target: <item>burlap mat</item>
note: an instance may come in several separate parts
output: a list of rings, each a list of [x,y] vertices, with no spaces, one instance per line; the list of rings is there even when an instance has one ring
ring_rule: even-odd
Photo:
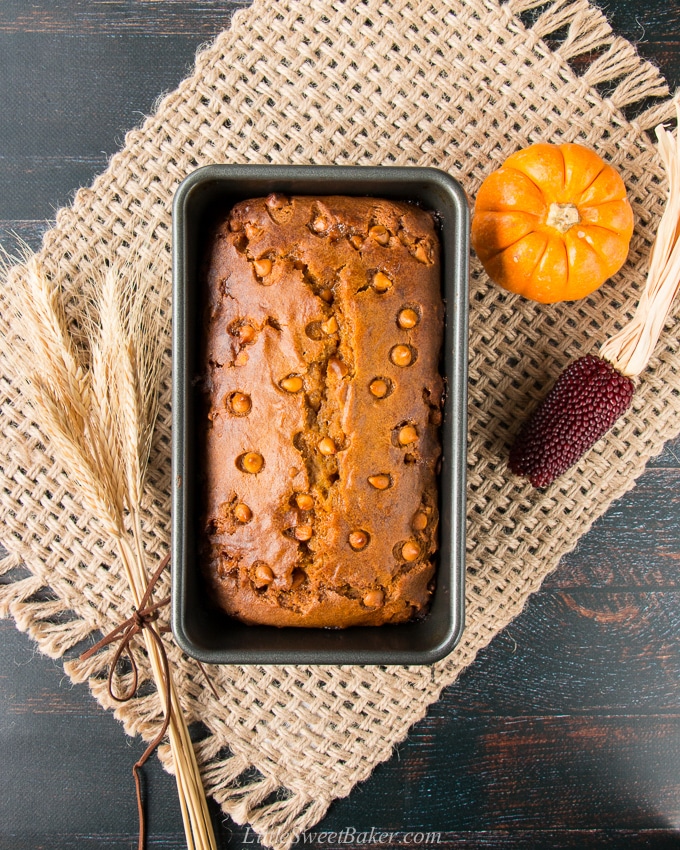
[[[364,0],[359,4],[328,0],[255,0],[254,6],[235,15],[231,29],[198,55],[195,73],[159,104],[156,114],[135,131],[91,189],[79,191],[72,207],[58,212],[56,227],[46,235],[41,254],[45,267],[63,285],[74,330],[78,328],[82,282],[107,259],[126,257],[133,265],[153,256],[165,272],[159,284],[170,299],[170,201],[178,182],[196,166],[216,162],[336,163],[439,166],[457,176],[472,198],[483,177],[516,148],[538,140],[577,141],[593,146],[620,170],[630,191],[638,225],[625,270],[585,302],[543,307],[503,293],[489,283],[473,260],[471,329],[467,629],[453,656],[431,668],[287,667],[209,668],[220,698],[216,701],[193,663],[171,648],[187,716],[204,722],[204,735],[198,749],[208,791],[238,823],[249,822],[268,846],[285,849],[298,833],[319,821],[333,799],[346,794],[384,760],[441,691],[522,608],[527,598],[609,504],[632,486],[648,458],[680,430],[677,319],[670,322],[626,418],[557,483],[541,494],[511,476],[506,468],[507,447],[526,410],[567,363],[598,346],[633,310],[665,195],[666,181],[646,130],[672,113],[666,99],[629,122],[621,111],[646,98],[668,94],[662,80],[585,0],[556,2],[523,24],[537,0]],[[2,327],[1,434],[3,540],[11,556],[4,560],[0,607],[51,656],[61,657],[94,632],[107,631],[130,612],[112,548],[75,498],[63,470],[47,452],[3,359],[12,334],[5,321]],[[153,461],[145,530],[148,549],[162,555],[169,545],[170,353]],[[159,700],[152,692],[116,709],[128,732],[150,737],[159,722]],[[108,654],[83,665],[66,664],[73,680],[87,680],[100,703],[113,708],[101,676]]]

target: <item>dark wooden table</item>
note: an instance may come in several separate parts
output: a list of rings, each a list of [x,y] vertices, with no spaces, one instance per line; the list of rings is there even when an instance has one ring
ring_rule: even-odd
[[[416,727],[394,755],[346,799],[336,802],[316,831],[394,831],[393,845],[407,846],[406,832],[435,833],[439,846],[454,848],[680,848],[680,439],[650,464],[637,487],[603,517],[529,603],[523,614],[502,633]],[[161,92],[172,89],[190,69],[195,49],[228,25],[232,10],[248,3],[196,0],[5,0],[0,5],[0,242],[10,248],[12,230],[36,247],[56,209],[69,201],[77,187],[89,184]],[[45,659],[10,621],[0,621],[0,850],[136,847],[137,822],[130,768],[144,748],[139,740],[129,740],[113,716],[100,709],[84,686],[71,687],[58,662]],[[680,0],[602,0],[616,32],[638,43],[641,54],[659,64],[674,89],[680,82]],[[168,850],[185,846],[174,784],[153,758],[146,773],[149,795],[149,846]],[[213,807],[220,847],[258,846],[252,834],[228,821]],[[310,846],[328,846],[318,834]]]

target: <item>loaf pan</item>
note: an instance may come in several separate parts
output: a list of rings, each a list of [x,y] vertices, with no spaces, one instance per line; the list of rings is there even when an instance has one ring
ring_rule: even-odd
[[[207,664],[430,664],[450,653],[460,638],[464,624],[466,416],[469,217],[465,193],[452,177],[438,169],[409,167],[211,165],[193,171],[176,190],[173,206],[173,396],[172,445],[172,628],[177,643],[187,654]],[[338,195],[378,197],[415,203],[434,212],[442,245],[442,292],[446,306],[445,337],[441,366],[447,387],[442,428],[443,461],[439,478],[440,520],[436,587],[429,612],[423,618],[404,624],[338,629],[283,628],[245,625],[218,610],[212,603],[203,582],[199,557],[200,468],[197,376],[202,371],[200,362],[202,281],[200,275],[201,239],[217,215],[244,199],[265,196],[273,192],[294,195]]]

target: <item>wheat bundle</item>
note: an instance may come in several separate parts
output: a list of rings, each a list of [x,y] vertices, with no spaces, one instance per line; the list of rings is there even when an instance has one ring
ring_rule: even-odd
[[[91,280],[86,313],[78,342],[67,324],[59,286],[48,277],[35,256],[23,256],[24,275],[4,275],[21,343],[11,353],[15,374],[22,379],[36,422],[75,486],[85,506],[97,517],[104,532],[114,540],[129,587],[132,612],[149,609],[150,579],[155,570],[142,544],[141,507],[159,393],[159,367],[169,319],[152,285],[153,269],[148,269],[146,275],[132,274],[128,268],[103,270],[100,280]],[[188,849],[205,850],[216,845],[196,757],[158,629],[154,625],[157,605],[151,607],[153,615],[140,629],[153,677],[162,701],[165,719],[162,729],[169,737]],[[139,848],[144,845],[144,824],[138,770],[148,756],[149,749],[134,767],[140,819]],[[123,621],[129,612],[120,612]]]

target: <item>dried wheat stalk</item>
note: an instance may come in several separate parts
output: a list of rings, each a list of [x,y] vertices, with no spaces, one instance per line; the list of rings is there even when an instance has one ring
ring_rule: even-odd
[[[88,314],[84,320],[88,352],[79,352],[68,329],[58,287],[49,279],[35,256],[24,256],[24,273],[5,277],[23,345],[13,347],[15,373],[24,379],[37,422],[69,476],[77,483],[83,503],[115,541],[130,588],[132,605],[137,610],[150,578],[142,540],[141,507],[145,476],[157,410],[160,366],[168,319],[151,284],[152,275],[138,277],[108,269],[100,280],[91,282]],[[155,682],[164,705],[164,713],[170,717],[168,731],[188,849],[203,850],[216,847],[205,795],[192,744],[172,678],[166,686],[160,650],[146,629],[142,630],[145,646]]]

